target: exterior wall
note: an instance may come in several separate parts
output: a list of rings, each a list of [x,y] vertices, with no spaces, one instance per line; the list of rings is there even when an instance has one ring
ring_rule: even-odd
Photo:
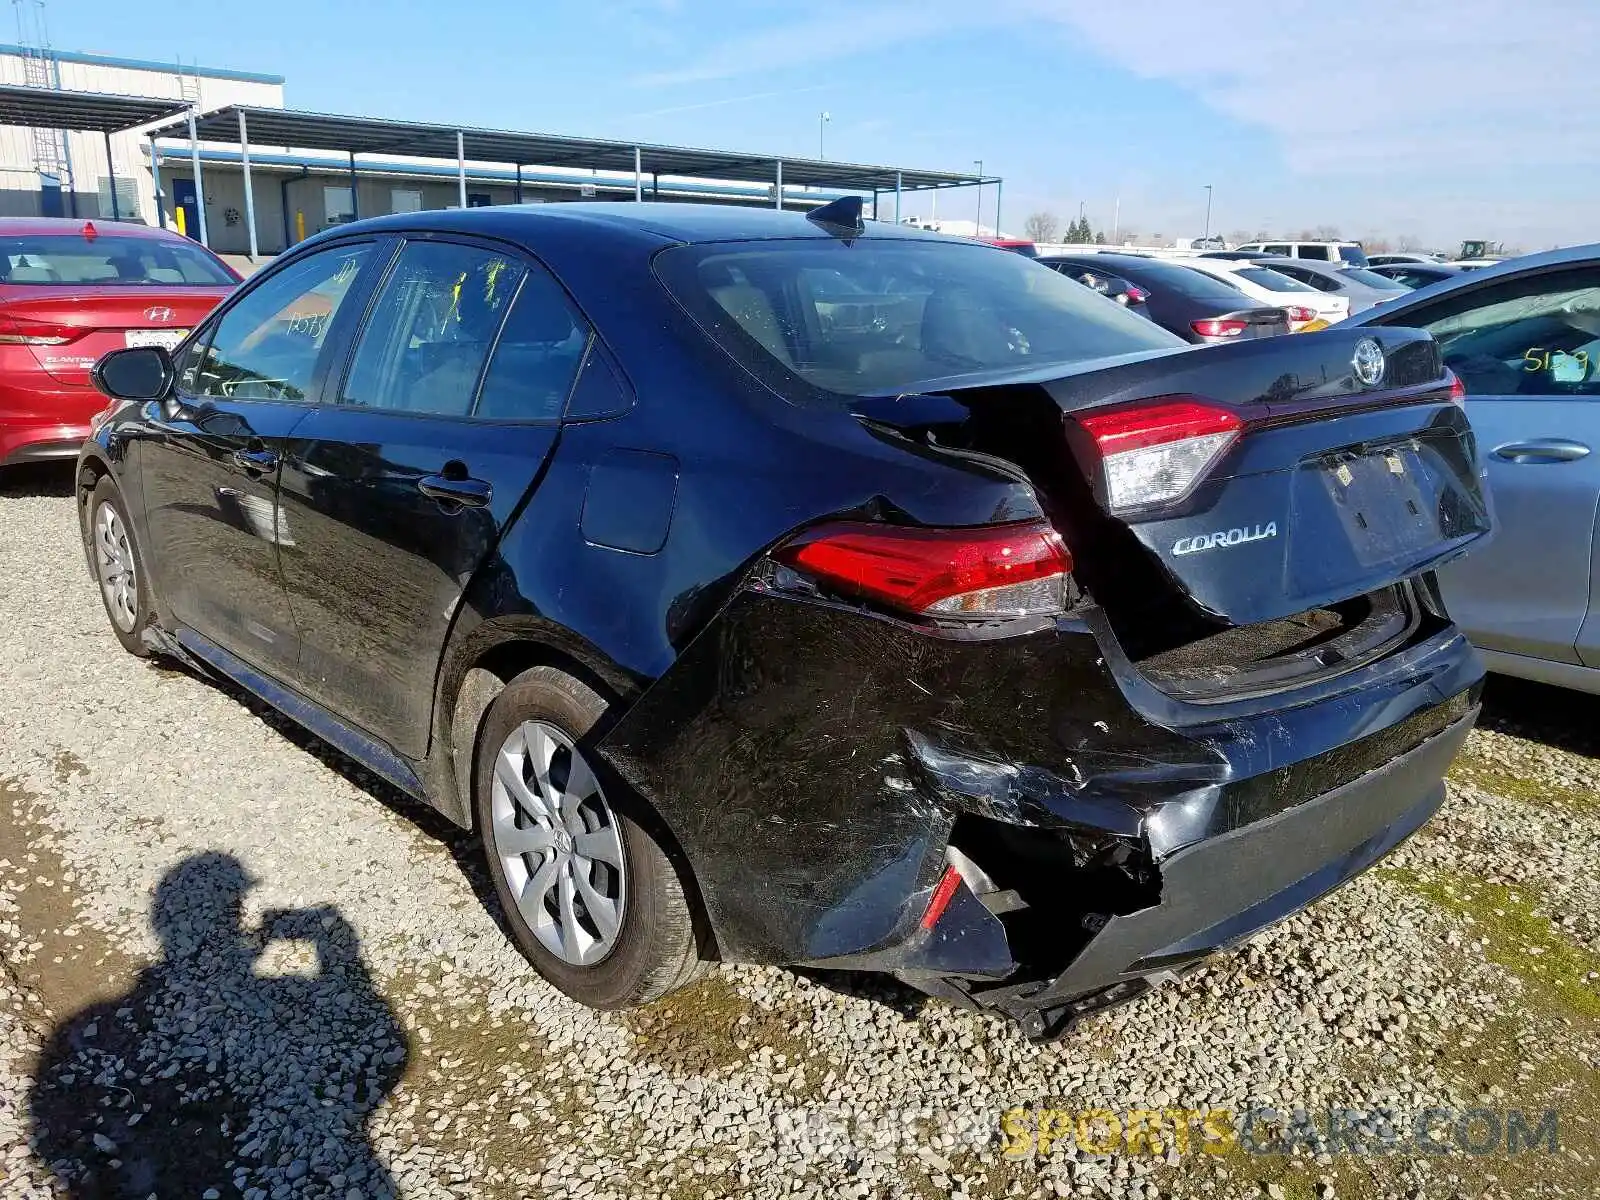
[[[182,100],[193,99],[203,111],[235,103],[278,108],[284,105],[282,78],[243,72],[210,71],[205,68],[188,68],[184,75],[176,65],[144,64],[102,56],[61,52],[51,60],[51,73],[62,89]],[[32,130],[0,126],[0,215],[40,215],[41,203],[39,176],[35,168]],[[110,204],[101,212],[101,181],[109,177],[104,137],[97,132],[69,131],[65,139],[73,189],[63,192],[63,210],[68,216],[110,217]],[[120,212],[121,217],[156,224],[156,204],[146,138],[138,131],[112,134],[112,162],[116,178],[135,181],[136,212]],[[25,61],[20,47],[0,44],[0,84],[26,85]]]

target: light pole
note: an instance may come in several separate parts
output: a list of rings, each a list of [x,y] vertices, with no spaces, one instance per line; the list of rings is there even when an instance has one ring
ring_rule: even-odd
[[[982,190],[983,160],[979,159],[974,161],[978,178],[977,191],[977,212],[975,222],[975,237],[982,237],[981,219],[982,211]]]
[[[1202,242],[1208,241],[1209,237],[1209,225],[1211,214],[1213,189],[1213,185],[1205,185],[1205,189],[1207,193],[1205,224]]]
[[[823,111],[819,113],[819,159],[826,158],[825,153],[824,132],[826,124],[831,121],[831,113],[827,111]]]

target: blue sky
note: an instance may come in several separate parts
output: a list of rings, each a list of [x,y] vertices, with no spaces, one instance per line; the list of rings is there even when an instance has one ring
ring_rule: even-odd
[[[810,156],[818,152],[818,113],[828,110],[827,157],[969,171],[975,159],[1005,178],[1004,224],[1015,231],[1036,208],[1071,217],[1082,202],[1096,224],[1109,228],[1118,197],[1123,229],[1185,237],[1201,232],[1207,183],[1215,185],[1214,230],[1290,232],[1330,224],[1347,236],[1410,234],[1440,245],[1479,235],[1534,247],[1600,239],[1594,200],[1600,169],[1600,4],[1592,0],[1521,0],[1511,21],[1503,0],[1281,0],[1236,23],[1226,7],[1169,0],[1114,4],[1101,0],[809,0],[470,0],[338,5],[308,0],[171,0],[156,7],[103,0],[53,0],[47,12],[55,46],[281,73],[291,107]],[[959,191],[941,196],[939,216],[972,217],[976,197]],[[926,197],[905,209],[927,214]]]

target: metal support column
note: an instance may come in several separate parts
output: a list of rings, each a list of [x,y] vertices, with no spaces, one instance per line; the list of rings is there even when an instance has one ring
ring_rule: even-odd
[[[163,203],[164,198],[159,158],[154,137],[148,137],[154,191],[159,227],[163,229],[168,228]]]
[[[520,205],[524,202],[522,172],[522,166],[519,162],[516,167],[515,202]]]
[[[258,257],[258,248],[247,127],[245,110],[241,109],[238,114],[239,131],[245,202],[245,215],[248,231],[249,258],[253,263]]]
[[[351,192],[351,215],[353,220],[360,219],[355,154],[352,150],[349,154],[349,184]]]
[[[652,173],[652,200],[659,200],[659,172],[657,171]]]
[[[901,172],[897,171],[896,176],[895,207],[895,221],[898,226],[901,220],[901,214],[903,194],[903,177]]]
[[[634,147],[634,160],[635,202],[643,202],[642,175],[642,156],[640,148]]]
[[[775,194],[775,207],[781,211],[783,207],[783,164],[780,159],[776,163]]]
[[[1001,230],[1001,208],[1003,181],[996,178],[995,226],[995,238],[1005,237]]]
[[[195,206],[197,215],[198,235],[201,244],[209,248],[201,162],[196,132],[195,110],[191,108],[188,114],[188,122],[191,145],[191,162],[195,193]]]
[[[107,168],[113,220],[120,220],[120,208],[116,185],[116,179],[110,131],[103,131],[104,142],[107,161]]]
[[[467,206],[466,175],[464,145],[464,133],[458,129],[457,134],[458,179],[458,195],[459,207],[464,210]]]

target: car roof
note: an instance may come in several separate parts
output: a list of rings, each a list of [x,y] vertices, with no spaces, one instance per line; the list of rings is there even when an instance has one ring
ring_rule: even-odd
[[[482,234],[512,238],[556,232],[630,235],[646,242],[673,243],[771,239],[830,238],[836,236],[798,212],[743,206],[656,202],[576,202],[566,203],[497,206],[393,214],[335,227],[342,233],[365,229],[420,229]],[[894,223],[867,220],[859,237],[880,240],[929,240],[971,245],[986,245],[973,239],[952,237]]]
[[[1413,298],[1430,300],[1458,289],[1475,288],[1499,280],[1560,267],[1600,263],[1600,243],[1592,243],[1506,259],[1495,265],[1471,270],[1457,270],[1449,277],[1414,290],[1404,301],[1384,307],[1384,317],[1409,307]]]
[[[97,234],[147,238],[163,240],[189,240],[173,232],[138,223],[118,221],[107,218],[0,217],[0,236],[83,236],[87,227],[92,226]]]

